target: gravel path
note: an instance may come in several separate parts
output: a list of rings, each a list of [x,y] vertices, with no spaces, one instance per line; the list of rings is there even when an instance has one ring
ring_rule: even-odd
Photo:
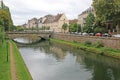
[[[10,44],[10,62],[11,60],[10,64],[11,72],[12,80],[19,80],[17,78],[16,71],[16,67],[14,57],[14,52],[13,54],[14,50],[13,52],[13,47],[11,43]]]

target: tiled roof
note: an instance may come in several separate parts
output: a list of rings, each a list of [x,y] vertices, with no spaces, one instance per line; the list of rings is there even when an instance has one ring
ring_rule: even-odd
[[[79,13],[79,17],[80,15],[92,12],[94,12],[94,8],[92,7],[90,7],[84,11],[80,14]]]
[[[56,22],[60,19],[63,14],[56,14],[58,15],[53,16],[55,15],[48,15],[44,16],[46,17],[46,21],[45,19],[44,23],[51,23]]]
[[[78,22],[78,19],[73,19],[75,20],[69,20],[69,24],[76,23]]]

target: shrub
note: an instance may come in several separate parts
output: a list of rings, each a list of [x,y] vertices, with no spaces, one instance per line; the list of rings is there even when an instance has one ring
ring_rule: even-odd
[[[91,46],[92,44],[92,42],[90,41],[85,41],[85,46]]]
[[[106,31],[107,30],[103,27],[97,27],[94,29],[94,33],[105,33]]]
[[[103,42],[100,41],[96,43],[95,46],[96,48],[100,48],[105,46],[104,45]]]

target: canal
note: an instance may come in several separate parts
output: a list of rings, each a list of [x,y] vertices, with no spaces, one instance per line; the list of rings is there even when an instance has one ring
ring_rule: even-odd
[[[28,45],[22,44],[17,44],[17,45],[22,56],[24,60],[26,65],[27,65],[28,69],[31,74],[33,78],[33,80],[120,80],[120,61],[118,60],[103,56],[94,54],[94,53],[85,52],[85,51],[75,48],[71,46],[54,42],[50,41],[40,41],[37,43],[32,44]],[[29,39],[21,38],[17,38],[16,41],[26,43],[27,41],[29,42],[33,42]]]

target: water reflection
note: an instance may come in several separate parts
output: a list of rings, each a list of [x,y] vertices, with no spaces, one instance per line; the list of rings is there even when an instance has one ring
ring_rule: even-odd
[[[46,42],[42,42],[35,45],[18,45],[19,47],[19,49],[25,61],[34,80],[120,80],[120,64],[119,60],[108,58],[110,57],[104,57],[100,55],[93,54],[88,52],[85,52],[76,48],[63,44],[61,44],[53,42],[45,41]]]

